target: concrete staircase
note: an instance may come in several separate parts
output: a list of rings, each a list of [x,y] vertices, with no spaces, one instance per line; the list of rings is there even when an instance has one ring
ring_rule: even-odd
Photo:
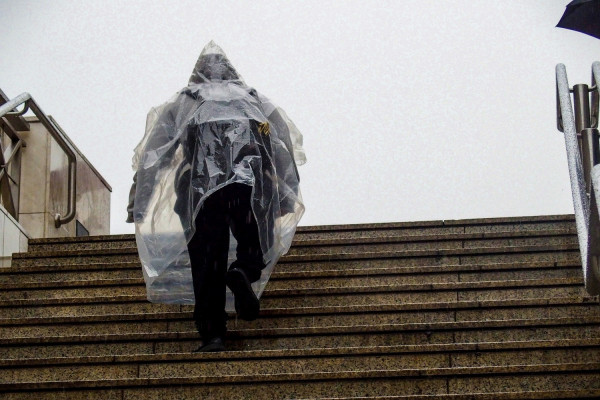
[[[30,252],[14,255],[12,267],[0,271],[0,399],[233,399],[318,398],[355,399],[567,399],[600,397],[600,308],[597,298],[585,295],[573,216],[534,217],[314,227],[300,228],[292,248],[276,268],[261,301],[261,319],[251,322],[229,320],[228,352],[213,354],[191,354],[197,343],[190,307],[147,303],[133,236],[129,235],[30,241]]]

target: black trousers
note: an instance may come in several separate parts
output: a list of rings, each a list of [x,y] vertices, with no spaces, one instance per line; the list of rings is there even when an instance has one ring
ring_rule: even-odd
[[[227,272],[230,230],[237,241],[236,255],[238,260],[231,265],[243,270],[251,282],[259,280],[264,266],[258,233],[258,227],[251,208],[251,187],[243,184],[230,184],[209,196],[205,201],[195,221],[196,232],[188,244],[188,248],[191,264],[195,298],[194,319],[199,332],[205,341],[217,336],[223,336],[226,331],[226,322],[227,316],[225,311],[226,291],[225,277]]]

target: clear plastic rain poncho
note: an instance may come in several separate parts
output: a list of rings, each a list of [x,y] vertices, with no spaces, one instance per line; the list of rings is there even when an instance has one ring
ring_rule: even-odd
[[[133,212],[136,229],[136,238],[149,300],[160,303],[194,304],[193,284],[187,244],[195,233],[194,221],[205,199],[216,191],[229,184],[240,183],[252,186],[252,209],[258,225],[260,242],[266,267],[262,272],[261,279],[253,284],[256,294],[260,296],[278,259],[288,251],[298,223],[304,211],[299,185],[299,178],[296,166],[303,164],[306,160],[302,147],[302,136],[285,112],[244,82],[235,70],[220,47],[211,41],[203,50],[192,73],[189,84],[168,101],[150,111],[147,118],[145,136],[135,150],[133,167],[137,174],[137,185]],[[230,233],[229,263],[235,259],[236,241]],[[228,288],[227,310],[233,310],[233,298]]]

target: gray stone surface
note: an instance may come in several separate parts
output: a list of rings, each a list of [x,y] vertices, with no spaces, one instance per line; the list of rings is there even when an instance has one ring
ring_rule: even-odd
[[[472,220],[350,225],[299,228],[291,252],[280,261],[261,300],[262,317],[250,323],[231,317],[226,341],[229,351],[221,354],[191,354],[200,339],[191,320],[193,307],[147,303],[133,235],[31,241],[30,253],[16,255],[12,267],[0,272],[0,391],[11,399],[83,398],[98,399],[263,398],[368,397],[420,399],[452,393],[462,393],[465,400],[536,398],[589,398],[600,393],[600,364],[594,363],[600,352],[600,306],[583,288],[573,217],[568,215]]]

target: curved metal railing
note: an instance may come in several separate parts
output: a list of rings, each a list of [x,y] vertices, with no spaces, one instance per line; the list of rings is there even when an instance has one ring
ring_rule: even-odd
[[[600,271],[599,267],[600,247],[600,222],[597,199],[600,199],[600,165],[600,154],[598,142],[598,132],[596,128],[598,123],[598,87],[595,83],[600,81],[600,63],[594,62],[592,69],[592,88],[585,85],[575,85],[572,90],[568,84],[566,69],[563,64],[557,64],[556,69],[557,115],[558,129],[564,133],[567,157],[578,237],[586,291],[592,295],[600,295]],[[571,101],[571,93],[575,94],[575,109]],[[592,96],[591,108],[589,101],[590,92]]]
[[[59,214],[55,214],[55,227],[57,228],[64,224],[69,222],[75,217],[76,209],[76,153],[66,138],[41,109],[29,93],[25,92],[4,104],[0,108],[0,118],[7,116],[19,116],[23,115],[30,109],[51,135],[65,153],[68,160],[68,206],[66,215],[64,217]],[[13,153],[0,167],[0,179],[1,179],[7,167],[19,146],[15,146]],[[25,107],[20,111],[12,111],[21,105]]]

